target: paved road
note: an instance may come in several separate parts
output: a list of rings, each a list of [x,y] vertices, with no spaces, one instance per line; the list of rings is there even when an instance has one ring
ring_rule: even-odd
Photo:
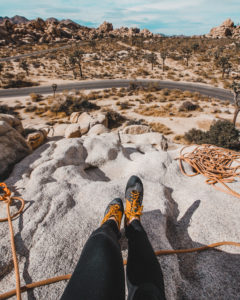
[[[142,80],[114,79],[112,80],[104,80],[82,81],[65,84],[62,84],[58,86],[57,92],[60,92],[64,90],[81,89],[89,90],[94,89],[118,88],[123,87],[128,87],[131,82],[138,84],[136,85],[146,86],[152,83],[156,84],[158,87],[163,88],[175,89],[186,90],[193,92],[198,92],[204,95],[217,98],[221,100],[226,100],[233,101],[233,94],[227,90],[209,86],[191,83],[176,82],[172,81],[150,80],[146,79]],[[38,86],[40,87],[20,88],[12,89],[0,90],[0,98],[14,97],[21,96],[26,96],[31,93],[48,94],[52,93],[52,86]]]
[[[69,44],[64,46],[48,49],[44,50],[36,51],[29,53],[4,58],[0,58],[0,62],[4,62],[13,60],[17,60],[23,58],[37,56],[43,54],[49,53],[50,52],[54,52],[59,50],[68,49],[66,48],[71,48],[74,46],[71,44]],[[87,44],[87,42],[75,42],[75,46],[76,44],[77,46]]]

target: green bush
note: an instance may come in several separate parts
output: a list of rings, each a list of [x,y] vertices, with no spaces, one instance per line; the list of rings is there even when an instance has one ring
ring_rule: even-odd
[[[209,131],[203,132],[205,131],[194,129],[192,129],[186,133],[185,132],[184,138],[191,143],[202,144],[210,144],[225,148],[226,148],[234,150],[240,150],[240,141],[239,137],[240,133],[234,126],[230,121],[225,120],[223,121],[220,120],[213,123],[210,128]]]

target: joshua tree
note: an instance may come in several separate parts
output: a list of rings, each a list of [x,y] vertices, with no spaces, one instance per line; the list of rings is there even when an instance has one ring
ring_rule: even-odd
[[[90,46],[95,53],[96,50],[96,41],[94,40],[90,40],[89,43]]]
[[[151,63],[152,69],[153,71],[154,65],[155,65],[157,61],[157,57],[155,53],[153,52],[147,56],[148,61]]]
[[[218,48],[214,53],[214,57],[216,61],[219,59],[224,50],[224,47],[220,46],[222,47],[218,47]]]
[[[231,65],[229,61],[229,57],[224,56],[222,57],[221,57],[218,59],[216,65],[217,63],[217,66],[221,67],[222,71],[222,79],[224,79],[224,76],[226,72],[229,73],[231,68]]]
[[[25,71],[27,76],[29,76],[29,66],[27,62],[23,60],[23,61],[20,62],[19,67],[21,68]]]
[[[3,64],[0,64],[0,84],[2,82],[1,75],[4,68]]]
[[[234,81],[232,85],[232,86],[234,97],[235,110],[234,114],[233,123],[236,128],[236,122],[238,114],[240,110],[240,100],[238,100],[238,96],[240,95],[240,83],[238,83]]]
[[[67,68],[68,65],[66,60],[63,61],[63,66],[66,72]]]
[[[188,67],[189,60],[191,56],[191,49],[187,47],[184,47],[182,50],[182,54],[183,56],[186,60],[186,66]]]
[[[70,55],[69,58],[69,64],[70,68],[73,72],[74,79],[76,79],[77,74],[76,74],[75,70],[76,60],[74,56],[72,55]]]
[[[83,77],[82,70],[82,61],[84,52],[83,52],[80,50],[75,50],[73,54],[73,56],[75,59],[75,63],[78,65],[79,69],[80,76],[81,78]]]
[[[195,42],[197,43],[192,44],[192,46],[191,47],[194,52],[194,53],[198,50],[200,46],[199,43]]]
[[[167,51],[166,50],[162,50],[160,54],[162,59],[162,69],[163,73],[165,69],[165,61],[167,57]]]

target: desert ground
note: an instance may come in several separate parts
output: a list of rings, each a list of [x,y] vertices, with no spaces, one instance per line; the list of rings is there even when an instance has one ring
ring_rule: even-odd
[[[234,105],[227,101],[223,101],[187,91],[165,89],[159,90],[152,85],[147,88],[127,88],[86,91],[67,91],[59,94],[42,96],[34,93],[27,97],[1,99],[0,104],[4,107],[7,103],[9,111],[17,116],[22,120],[23,126],[29,129],[32,128],[50,127],[57,128],[59,124],[70,124],[70,115],[77,110],[76,105],[84,101],[90,103],[88,111],[99,113],[116,112],[122,118],[117,128],[111,130],[119,130],[129,125],[138,124],[147,125],[155,132],[159,132],[178,143],[185,143],[183,136],[185,132],[193,128],[208,130],[214,120],[232,120],[234,109]],[[78,111],[85,111],[83,107],[78,107]],[[74,103],[67,104],[69,98]]]
[[[61,49],[68,45],[66,43],[51,45],[24,45],[17,47],[2,47],[0,51],[2,58],[15,55],[20,55],[38,51],[56,48],[56,51],[22,59],[18,59],[1,63],[2,67],[1,76],[2,89],[11,88],[17,84],[21,86],[61,84],[86,80],[113,79],[155,79],[199,83],[231,90],[232,83],[238,75],[238,58],[239,49],[238,44],[228,38],[218,39],[200,38],[196,37],[188,38],[179,37],[173,38],[156,37],[142,38],[134,36],[130,38],[109,38],[82,44],[73,41],[69,48]],[[153,131],[160,132],[177,142],[184,142],[183,134],[192,128],[208,130],[213,120],[232,120],[234,109],[233,104],[187,91],[183,92],[178,90],[158,90],[151,86],[144,89],[115,89],[90,91],[66,91],[55,95],[42,96],[33,93],[27,97],[4,98],[0,99],[2,106],[9,105],[9,111],[15,112],[27,127],[42,124],[52,126],[69,122],[70,112],[57,107],[69,97],[76,102],[86,100],[96,105],[99,111],[107,111],[112,110],[122,115],[125,119],[121,126],[136,123],[149,125]],[[220,64],[221,57],[227,57],[230,68]],[[183,102],[189,102],[195,105],[188,105]]]

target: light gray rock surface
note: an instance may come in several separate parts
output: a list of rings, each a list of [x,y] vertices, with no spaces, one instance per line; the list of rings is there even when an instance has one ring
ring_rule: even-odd
[[[27,155],[31,152],[31,150],[22,134],[21,134],[23,130],[21,122],[17,119],[11,116],[6,115],[2,116],[1,114],[0,119],[0,178],[4,178],[14,164],[18,162]]]
[[[98,135],[109,132],[109,129],[107,128],[102,124],[98,124],[94,125],[89,131],[88,134],[89,136],[94,135]]]
[[[53,136],[64,136],[65,134],[65,132],[67,128],[69,125],[70,124],[65,124],[65,123],[63,124],[58,124],[53,127],[54,131],[53,129],[53,132],[51,132]]]
[[[142,217],[142,223],[147,232],[154,249],[173,249],[197,247],[211,243],[225,240],[240,241],[239,199],[216,190],[206,184],[202,175],[191,178],[182,175],[176,158],[179,154],[179,149],[167,152],[159,150],[150,145],[145,145],[145,151],[139,151],[137,145],[120,143],[117,134],[110,133],[99,136],[49,141],[16,165],[14,171],[7,181],[10,188],[26,200],[26,208],[22,216],[13,221],[20,267],[22,284],[72,272],[77,262],[82,249],[91,232],[99,226],[107,204],[115,197],[124,198],[125,186],[129,177],[134,174],[140,176],[144,185],[144,213]],[[189,299],[193,300],[218,299],[239,299],[240,291],[240,249],[226,246],[220,249],[199,253],[164,256],[158,257],[164,276],[167,299]],[[13,270],[7,223],[0,223],[1,244],[0,251],[0,293],[15,287],[15,279]],[[23,299],[34,300],[43,299],[54,300],[59,299],[66,285],[66,281],[36,289],[24,295]],[[125,239],[121,241],[123,257],[127,256],[127,243]],[[231,186],[240,193],[239,182]]]
[[[162,134],[154,132],[149,132],[151,133],[133,134],[128,134],[120,133],[120,138],[122,142],[123,143],[136,145],[140,151],[142,148],[144,153],[145,152],[144,148],[154,146],[155,148],[160,149],[166,151],[168,148],[168,142],[167,140]]]
[[[108,127],[108,120],[105,114],[97,112],[98,113],[92,113],[82,112],[84,113],[78,112],[73,112],[70,117],[70,121],[73,125],[74,124],[76,123],[80,125],[81,129],[81,133],[82,135],[87,133],[89,130],[91,128],[97,124],[101,124],[105,126],[106,127]]]
[[[6,114],[0,114],[0,121],[3,121],[7,123],[13,128],[17,130],[20,134],[22,134],[24,130],[22,124],[22,122],[17,118],[12,115]]]
[[[129,125],[124,128],[122,132],[124,133],[122,134],[141,134],[148,133],[152,131],[150,127],[145,125]]]
[[[65,138],[72,138],[81,137],[81,128],[79,124],[71,124],[66,128],[65,133]]]

